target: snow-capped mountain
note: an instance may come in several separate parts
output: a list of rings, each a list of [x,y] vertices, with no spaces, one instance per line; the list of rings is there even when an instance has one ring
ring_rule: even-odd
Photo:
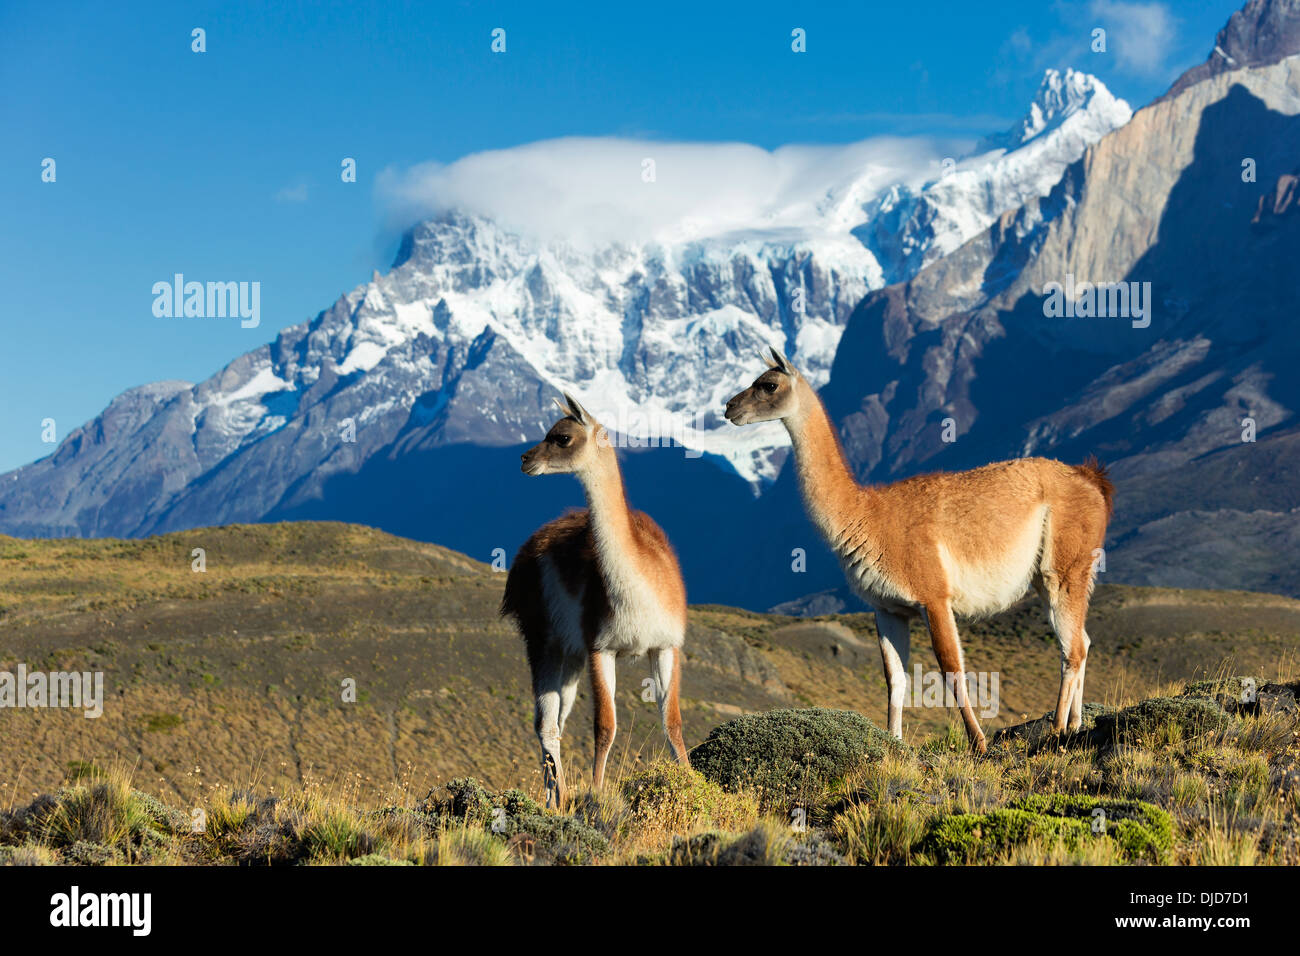
[[[726,466],[757,492],[779,472],[787,437],[778,426],[736,430],[716,414],[725,399],[753,372],[760,347],[773,343],[791,355],[817,387],[826,384],[844,327],[863,296],[976,235],[1026,197],[1043,195],[1088,145],[1127,121],[1131,111],[1090,76],[1049,72],[1024,120],[945,172],[939,155],[921,173],[876,162],[826,164],[826,179],[803,189],[811,199],[759,210],[747,221],[692,222],[648,240],[598,243],[532,237],[473,212],[449,210],[410,229],[391,270],[344,295],[308,323],[291,327],[198,385],[170,382],[127,391],[93,421],[71,433],[53,455],[0,478],[0,531],[23,535],[132,535],[288,514],[330,499],[330,482],[417,451],[457,447],[506,448],[537,440],[554,417],[550,399],[560,389],[571,390],[628,443],[675,441]],[[907,240],[896,248],[880,239],[895,232]]]
[[[1081,156],[1085,148],[1128,122],[1133,112],[1125,101],[1114,97],[1097,78],[1072,70],[1048,70],[1025,117],[1005,132],[983,139],[968,157],[950,162],[942,177],[915,190],[904,184],[894,185],[866,206],[867,219],[854,232],[875,255],[889,283],[903,281],[931,262],[945,256],[988,227],[1002,213],[1048,193],[1059,180],[1064,170]]]

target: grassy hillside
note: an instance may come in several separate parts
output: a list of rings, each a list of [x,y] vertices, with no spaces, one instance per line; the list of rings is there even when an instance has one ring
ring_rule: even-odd
[[[505,576],[450,550],[344,524],[304,523],[204,529],[139,541],[85,540],[28,541],[0,537],[0,670],[104,670],[106,713],[97,720],[63,710],[0,710],[0,807],[18,807],[79,777],[106,771],[129,776],[133,786],[179,808],[202,806],[243,787],[268,795],[324,790],[366,805],[424,793],[456,777],[475,776],[494,792],[516,787],[534,796],[540,792],[526,667],[519,639],[495,614]],[[718,724],[739,714],[791,707],[825,707],[856,711],[882,724],[884,685],[869,615],[793,619],[713,606],[692,607],[683,680],[685,740],[693,748]],[[1300,645],[1300,602],[1268,595],[1101,586],[1090,619],[1089,700],[1124,704],[1186,680],[1232,672],[1294,679]],[[1040,607],[1027,604],[995,619],[964,627],[968,668],[1000,673],[1001,713],[985,725],[989,732],[1044,714],[1054,705],[1059,661]],[[644,661],[619,663],[619,734],[611,764],[617,780],[634,776],[664,754],[654,704],[641,701]],[[585,685],[564,742],[571,779],[581,786],[590,756],[590,710]],[[914,746],[948,739],[949,713],[939,707],[907,709],[904,732]],[[937,668],[924,634],[913,629],[913,660],[929,671]],[[344,680],[356,681],[357,702],[341,700]],[[205,551],[206,571],[192,570],[195,548]]]

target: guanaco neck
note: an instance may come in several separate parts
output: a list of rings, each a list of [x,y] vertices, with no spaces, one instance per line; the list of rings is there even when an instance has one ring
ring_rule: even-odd
[[[858,484],[846,461],[842,447],[820,398],[803,377],[798,377],[796,387],[799,391],[799,410],[782,420],[792,440],[798,481],[807,512],[832,548],[838,550],[847,544],[846,534],[864,518],[872,494],[871,490]]]
[[[635,539],[624,487],[614,447],[607,444],[598,448],[592,464],[577,473],[585,492],[591,517],[591,525],[596,541],[598,554],[602,560],[617,560],[635,555]]]

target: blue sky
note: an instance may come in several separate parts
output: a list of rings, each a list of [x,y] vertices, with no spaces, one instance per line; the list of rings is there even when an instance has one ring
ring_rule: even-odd
[[[1054,2],[946,3],[591,5],[431,3],[351,4],[9,3],[0,6],[0,278],[5,294],[0,365],[0,471],[48,455],[41,422],[54,418],[59,441],[130,386],[163,379],[201,380],[288,325],[302,322],[391,262],[398,236],[375,187],[380,173],[559,136],[621,136],[670,141],[740,141],[771,149],[787,143],[843,143],[883,134],[976,136],[1006,126],[1023,112],[1045,67],[1072,67],[1095,73],[1136,108],[1162,92],[1179,72],[1204,58],[1237,2],[1126,3],[1109,0]],[[151,285],[180,271],[193,278],[261,282],[261,326],[250,330],[230,320],[174,321],[153,316]],[[1107,53],[1090,52],[1090,31],[1107,28]],[[339,180],[343,157],[356,158],[357,183]],[[791,29],[806,30],[807,53],[791,52]],[[191,52],[191,30],[206,30],[206,53]],[[506,29],[506,53],[491,52],[491,31]],[[56,160],[56,182],[40,181],[44,158]]]

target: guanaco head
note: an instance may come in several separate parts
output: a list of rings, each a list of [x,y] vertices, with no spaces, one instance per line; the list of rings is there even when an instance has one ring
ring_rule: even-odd
[[[799,377],[798,373],[779,351],[771,347],[769,356],[763,356],[769,367],[747,388],[726,402],[725,417],[735,425],[744,425],[781,419],[791,416],[797,410],[799,401],[796,387]]]
[[[555,403],[564,416],[552,426],[543,441],[522,455],[521,470],[532,476],[547,474],[561,474],[579,472],[593,463],[599,450],[609,444],[604,427],[598,424],[578,402],[566,393],[563,402],[557,398]]]

